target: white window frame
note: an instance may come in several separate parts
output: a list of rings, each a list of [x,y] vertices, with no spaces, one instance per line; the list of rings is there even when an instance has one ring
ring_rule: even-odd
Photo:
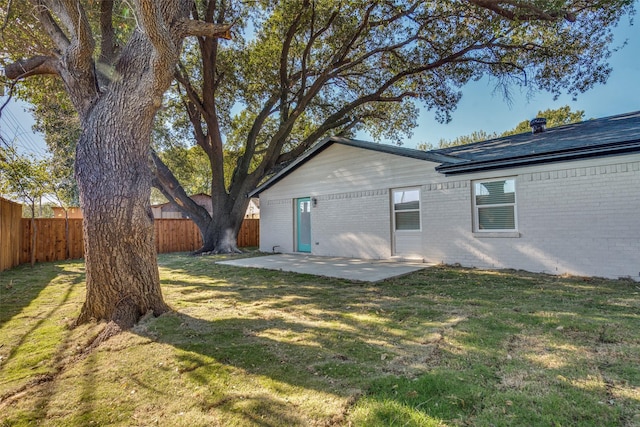
[[[486,179],[473,180],[471,188],[472,192],[473,218],[473,232],[481,234],[500,233],[498,234],[514,233],[518,233],[517,191],[517,181],[515,176],[508,176],[510,177],[505,177]],[[514,193],[514,203],[503,203],[484,205],[476,205],[476,185],[485,183],[501,181],[509,181],[509,180],[513,181]],[[483,208],[500,207],[504,207],[507,206],[513,206],[514,222],[514,229],[481,229],[479,222],[479,210]]]
[[[420,187],[407,187],[405,188],[398,188],[392,189],[391,194],[391,206],[393,222],[393,231],[396,233],[422,232],[422,216],[421,212],[422,202],[422,193]],[[410,209],[396,210],[395,205],[395,194],[398,192],[405,192],[409,191],[418,191],[418,209]],[[397,229],[396,220],[396,212],[418,212],[419,223],[417,224],[419,225],[418,229],[401,230]]]

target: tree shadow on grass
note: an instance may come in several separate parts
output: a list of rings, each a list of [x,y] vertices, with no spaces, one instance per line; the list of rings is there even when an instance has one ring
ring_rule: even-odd
[[[0,327],[1,327],[19,313],[33,301],[37,298],[41,291],[47,287],[51,281],[60,275],[65,274],[63,269],[55,264],[51,263],[45,263],[41,264],[37,264],[33,267],[26,265],[19,266],[7,271],[0,273]]]
[[[8,281],[12,285],[8,288],[4,286],[5,292],[0,301],[0,332],[11,320],[17,324],[4,334],[8,348],[2,358],[2,367],[10,362],[16,352],[22,348],[25,342],[30,341],[36,342],[47,334],[43,331],[43,325],[58,316],[59,312],[69,301],[76,286],[84,281],[84,273],[66,270],[63,266],[52,264],[42,264],[31,269],[26,270],[20,267],[11,271],[11,275],[4,276],[3,281]]]
[[[39,401],[26,419],[33,421],[45,416],[48,406],[48,398],[53,392],[56,375],[64,368],[65,360],[76,352],[77,344],[68,325],[77,313],[76,303],[79,286],[85,279],[84,273],[74,261],[70,263],[42,263],[33,268],[22,267],[12,270],[2,280],[11,282],[10,294],[3,295],[0,334],[3,344],[0,353],[0,372],[4,380],[0,392],[0,404],[8,404],[20,396],[22,392],[32,387],[39,387]]]
[[[333,336],[329,328],[308,327],[278,319],[232,319],[206,320],[179,313],[171,313],[148,321],[136,328],[138,333],[154,341],[170,345],[176,349],[170,369],[177,371],[187,382],[210,391],[196,396],[196,405],[205,413],[225,414],[241,420],[240,425],[279,426],[309,425],[309,419],[326,420],[344,413],[349,396],[360,393],[369,376],[379,376],[375,367],[367,366],[365,358],[381,360],[375,347],[355,341],[350,345],[358,354],[365,345],[370,350],[366,357],[359,354],[350,355],[349,350],[340,345],[343,339]],[[317,400],[311,405],[322,409],[305,408],[306,402]],[[277,339],[277,334],[286,330],[286,338]],[[304,337],[304,343],[296,342],[295,336]]]
[[[168,301],[178,311],[144,321],[133,331],[154,341],[171,345],[177,350],[174,359],[178,365],[176,369],[196,384],[223,391],[207,397],[201,397],[200,407],[235,412],[250,399],[264,400],[268,396],[276,414],[261,414],[270,419],[292,417],[290,425],[302,425],[304,421],[294,422],[300,409],[288,399],[296,395],[330,396],[339,403],[337,408],[324,405],[329,417],[340,417],[353,402],[352,397],[365,391],[372,379],[394,374],[411,376],[418,372],[433,352],[434,345],[404,332],[401,318],[394,319],[395,313],[385,315],[382,301],[387,299],[376,286],[337,280],[321,279],[312,276],[266,272],[258,281],[255,277],[242,275],[243,270],[231,268],[209,274],[185,275],[187,280],[163,280],[163,288]],[[451,326],[448,314],[433,312],[433,317],[422,325],[425,333]],[[237,376],[235,380],[251,385],[250,390],[239,391],[228,388],[223,377],[228,374]]]
[[[62,382],[52,381],[39,387],[29,419],[35,423],[52,414],[52,402],[71,381],[80,385],[71,397],[79,402],[64,422],[70,425],[82,425],[98,419],[110,423],[111,400],[104,402],[105,372],[117,380],[133,383],[150,402],[156,397],[165,405],[179,399],[179,404],[195,402],[200,414],[233,418],[240,425],[307,425],[312,422],[341,424],[348,410],[358,425],[418,424],[437,418],[487,425],[536,425],[553,425],[554,418],[565,425],[588,425],[593,414],[608,425],[625,425],[640,408],[640,401],[632,393],[640,388],[640,371],[637,367],[637,295],[625,283],[499,276],[487,273],[443,268],[431,270],[376,284],[359,283],[275,271],[258,273],[237,267],[215,266],[206,260],[187,258],[189,268],[174,268],[163,280],[163,293],[176,311],[157,318],[147,318],[120,342],[110,342],[83,361],[80,370]],[[80,306],[69,307],[70,289],[84,279],[81,272],[61,272],[31,295],[14,310],[10,319],[23,329],[13,332],[14,324],[5,320],[4,329],[21,350],[12,350],[11,365],[38,352],[29,346],[34,342],[50,353],[50,368],[73,352],[79,336],[58,325],[48,342],[38,341],[50,333],[50,318],[58,322]],[[136,415],[136,404],[148,404],[139,397],[119,403],[118,414]],[[125,372],[108,370],[116,363],[141,365]],[[131,392],[120,383],[115,395],[118,399]],[[354,396],[362,397],[353,409]],[[164,373],[165,382],[155,380]]]
[[[442,414],[444,408],[450,408],[449,419],[456,416],[481,419],[486,405],[507,411],[517,405],[522,412],[507,419],[535,423],[563,399],[581,402],[563,407],[562,419],[569,423],[580,421],[580,412],[607,399],[610,387],[606,385],[594,392],[579,382],[593,374],[608,378],[612,375],[597,364],[585,369],[590,356],[580,356],[585,350],[594,354],[600,351],[613,323],[626,322],[635,316],[633,307],[627,307],[618,300],[619,293],[607,300],[607,289],[588,300],[589,287],[576,280],[549,280],[541,285],[534,281],[498,282],[489,274],[470,272],[443,281],[431,273],[417,273],[408,277],[376,284],[357,283],[282,272],[245,273],[240,269],[218,267],[208,274],[196,273],[187,280],[164,283],[179,302],[178,312],[155,320],[146,325],[146,336],[172,345],[180,350],[177,357],[187,375],[200,384],[210,384],[219,365],[232,367],[250,375],[266,377],[278,383],[329,393],[346,398],[364,392],[373,407],[379,406],[380,418],[373,413],[366,423],[385,425],[385,406],[389,399],[409,409],[409,414]],[[600,416],[609,421],[624,421],[639,405],[634,399],[617,396],[622,409],[601,411]],[[530,383],[548,390],[536,399],[511,384],[514,375],[531,376]],[[562,366],[557,368],[535,359],[538,346],[562,360]],[[539,342],[517,352],[513,340],[531,333],[537,334]],[[615,386],[631,381],[632,387],[638,387],[637,372],[630,379],[618,375]],[[233,401],[233,396],[218,397],[203,406]],[[495,402],[495,396],[500,396],[506,402]],[[510,359],[512,355],[522,357],[519,361]],[[577,379],[555,381],[556,377]],[[535,371],[546,372],[536,378]],[[424,382],[422,390],[415,386]]]

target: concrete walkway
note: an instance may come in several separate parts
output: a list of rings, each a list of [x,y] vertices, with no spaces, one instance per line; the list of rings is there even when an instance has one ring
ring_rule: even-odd
[[[279,254],[273,255],[217,262],[220,264],[243,267],[259,268],[299,273],[369,282],[375,282],[403,275],[426,268],[431,265],[425,263],[367,260],[333,257],[324,257],[300,254]]]

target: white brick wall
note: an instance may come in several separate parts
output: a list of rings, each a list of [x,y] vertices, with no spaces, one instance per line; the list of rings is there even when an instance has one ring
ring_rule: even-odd
[[[272,187],[261,194],[261,251],[271,251],[273,246],[278,245],[277,251],[293,252],[295,248],[294,199],[304,197],[313,197],[317,199],[317,206],[311,208],[312,253],[319,255],[353,257],[373,259],[385,259],[391,257],[391,222],[389,189],[401,187],[418,186],[426,181],[429,175],[436,176],[434,169],[436,163],[380,153],[336,144],[321,152],[308,163],[295,170]]]
[[[433,262],[457,263],[483,268],[513,268],[555,274],[568,274],[611,277],[632,277],[637,280],[640,272],[640,172],[638,167],[639,155],[561,163],[482,174],[482,179],[513,175],[516,179],[517,212],[519,237],[480,237],[472,233],[471,180],[467,181],[469,188],[453,188],[431,189],[425,193],[425,205],[433,208],[429,211],[424,210],[425,222],[432,226],[425,232],[423,246],[426,260]]]
[[[434,163],[335,144],[324,151],[261,194],[261,250],[294,252],[294,198],[311,196],[317,198],[317,206],[311,208],[312,254],[366,258],[390,258],[392,253],[390,189],[420,186],[422,196],[422,255],[426,262],[456,263],[483,268],[513,268],[546,273],[640,278],[640,154],[533,166],[522,168],[445,177],[434,170]],[[515,176],[519,237],[480,237],[472,232],[471,182],[476,179],[485,179]]]
[[[260,244],[260,250],[264,252],[279,252],[290,253],[294,251],[293,235],[294,219],[294,210],[293,199],[269,199],[261,197]],[[264,214],[266,219],[261,219]]]
[[[387,190],[383,189],[377,191],[373,190],[317,196],[317,206],[312,208],[312,250],[315,255],[338,256],[371,259],[385,259],[391,257],[390,240],[390,218],[388,209],[389,201],[389,194]]]

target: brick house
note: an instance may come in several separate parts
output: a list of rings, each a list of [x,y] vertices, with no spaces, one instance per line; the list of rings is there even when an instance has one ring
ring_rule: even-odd
[[[375,259],[410,259],[483,268],[509,268],[556,274],[640,278],[640,111],[545,130],[543,124],[532,121],[534,132],[438,150],[423,151],[334,137],[323,140],[251,194],[259,195],[261,205],[260,250]]]

